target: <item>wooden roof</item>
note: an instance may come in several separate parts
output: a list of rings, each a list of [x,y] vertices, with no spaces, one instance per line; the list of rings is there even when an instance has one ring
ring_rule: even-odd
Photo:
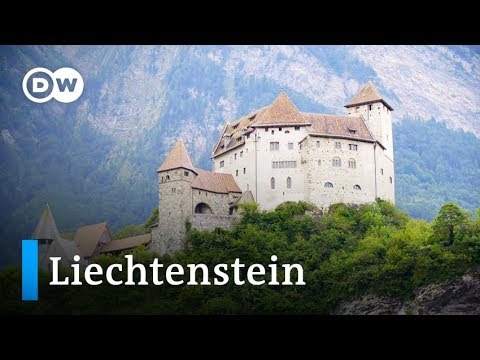
[[[75,244],[79,247],[80,251],[80,255],[83,257],[88,257],[92,256],[103,233],[106,232],[108,238],[106,242],[109,242],[111,238],[107,223],[103,222],[104,223],[95,224],[82,227],[77,230],[74,236],[74,240]]]
[[[142,235],[115,240],[108,243],[102,248],[101,253],[111,252],[116,251],[125,250],[133,248],[137,246],[149,243],[151,240],[151,234]]]
[[[48,203],[47,203],[44,208],[38,223],[32,236],[33,239],[47,239],[54,240],[60,238],[59,232],[50,209]]]

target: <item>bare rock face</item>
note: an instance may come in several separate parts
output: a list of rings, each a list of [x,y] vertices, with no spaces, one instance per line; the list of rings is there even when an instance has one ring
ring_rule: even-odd
[[[410,301],[403,301],[400,299],[374,295],[366,295],[360,298],[341,303],[332,313],[338,315],[402,315],[406,314],[425,315],[445,314],[466,315],[480,315],[480,268],[468,272],[460,278],[443,284],[432,284],[419,288],[415,293],[414,299]]]

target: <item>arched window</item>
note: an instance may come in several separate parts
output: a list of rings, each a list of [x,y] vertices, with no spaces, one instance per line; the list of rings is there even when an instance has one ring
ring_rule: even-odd
[[[356,168],[356,161],[353,159],[349,159],[348,163],[348,167],[351,168]]]
[[[166,181],[169,181],[170,180],[170,176],[168,174],[166,177]]]
[[[275,189],[275,178],[272,177],[271,180],[271,189]]]
[[[292,185],[291,178],[289,177],[287,177],[287,189],[291,189]]]
[[[358,185],[354,185],[353,188],[355,190],[361,190],[361,187]]]
[[[332,166],[337,167],[341,167],[341,159],[338,157],[334,157],[332,161]]]
[[[325,188],[333,188],[334,187],[332,183],[330,182],[326,182],[324,185]]]

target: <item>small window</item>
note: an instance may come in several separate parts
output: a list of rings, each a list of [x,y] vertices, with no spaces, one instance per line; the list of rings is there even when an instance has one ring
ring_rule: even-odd
[[[334,187],[332,183],[330,182],[326,182],[324,185],[325,188],[333,188]]]
[[[282,131],[282,127],[281,128],[280,126],[279,131]]]
[[[243,151],[240,152],[240,157],[243,157]]]
[[[274,135],[274,130],[271,130],[271,134]]]
[[[255,119],[256,115],[255,113],[253,116],[249,117],[249,121],[253,121]]]
[[[288,130],[287,130],[283,133],[288,134],[291,132]]]
[[[166,177],[166,181],[169,181],[170,180],[170,176],[168,174]]]
[[[267,128],[265,128],[265,132],[268,132],[269,129]]]
[[[271,180],[271,189],[275,189],[275,178],[272,177]]]
[[[250,133],[246,135],[246,138],[249,139],[250,137]]]
[[[334,157],[332,161],[332,166],[337,167],[341,167],[341,159],[337,157]]]
[[[316,147],[319,148],[320,148],[320,141],[316,141]]]
[[[358,145],[354,144],[349,144],[349,150],[356,151],[358,150]]]
[[[188,171],[184,171],[184,176],[188,177],[189,176],[189,172]]]
[[[373,107],[371,103],[369,106],[369,110],[371,111]]]
[[[236,170],[236,176],[238,176],[238,170]]]
[[[199,191],[199,195],[201,195],[201,191]]]
[[[293,128],[297,131],[301,130],[300,129],[300,126],[296,126]]]
[[[321,166],[321,160],[318,160],[318,166]]]
[[[293,150],[294,146],[293,142],[289,142],[288,144],[288,148],[289,150]]]
[[[233,124],[233,129],[237,129],[238,128],[238,124],[234,125]]]
[[[351,168],[356,168],[356,161],[353,159],[349,159],[348,163],[348,167]]]
[[[355,190],[361,190],[361,187],[358,185],[354,185],[353,188]]]
[[[393,184],[393,180],[392,177],[389,178],[391,184],[392,182]]]
[[[174,188],[172,188],[172,193],[175,193],[176,191],[176,189]]]
[[[242,139],[242,137],[239,137],[236,139],[239,143]]]
[[[237,157],[237,153],[234,154],[234,158],[236,161]]]
[[[243,174],[246,174],[246,168],[243,168]]]
[[[224,166],[224,161],[222,161],[224,160],[220,161],[220,168],[223,168]]]
[[[278,151],[279,149],[279,142],[270,142],[270,150],[273,151]]]
[[[287,177],[287,189],[291,189],[292,185],[291,178],[289,177]]]
[[[384,173],[383,168],[380,169],[381,175],[385,174]]]
[[[341,142],[335,142],[335,149],[341,149]]]
[[[162,184],[164,181],[164,177],[162,175],[161,180]]]

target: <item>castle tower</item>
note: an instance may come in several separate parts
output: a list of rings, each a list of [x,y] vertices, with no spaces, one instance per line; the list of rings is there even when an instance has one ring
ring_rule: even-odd
[[[362,115],[369,129],[376,140],[382,144],[385,149],[385,154],[389,159],[393,161],[393,146],[392,123],[392,113],[393,109],[383,98],[370,80],[357,94],[350,102],[345,105],[348,110],[348,114],[356,116]]]
[[[179,139],[165,160],[157,171],[158,175],[159,199],[159,221],[158,225],[159,237],[154,249],[160,253],[171,253],[182,248],[184,240],[186,236],[186,224],[187,218],[193,213],[192,194],[192,182],[198,174],[192,163],[182,139]]]
[[[60,235],[48,204],[47,202],[38,223],[32,236],[32,239],[38,239],[39,263],[41,263],[53,241],[59,239]]]

